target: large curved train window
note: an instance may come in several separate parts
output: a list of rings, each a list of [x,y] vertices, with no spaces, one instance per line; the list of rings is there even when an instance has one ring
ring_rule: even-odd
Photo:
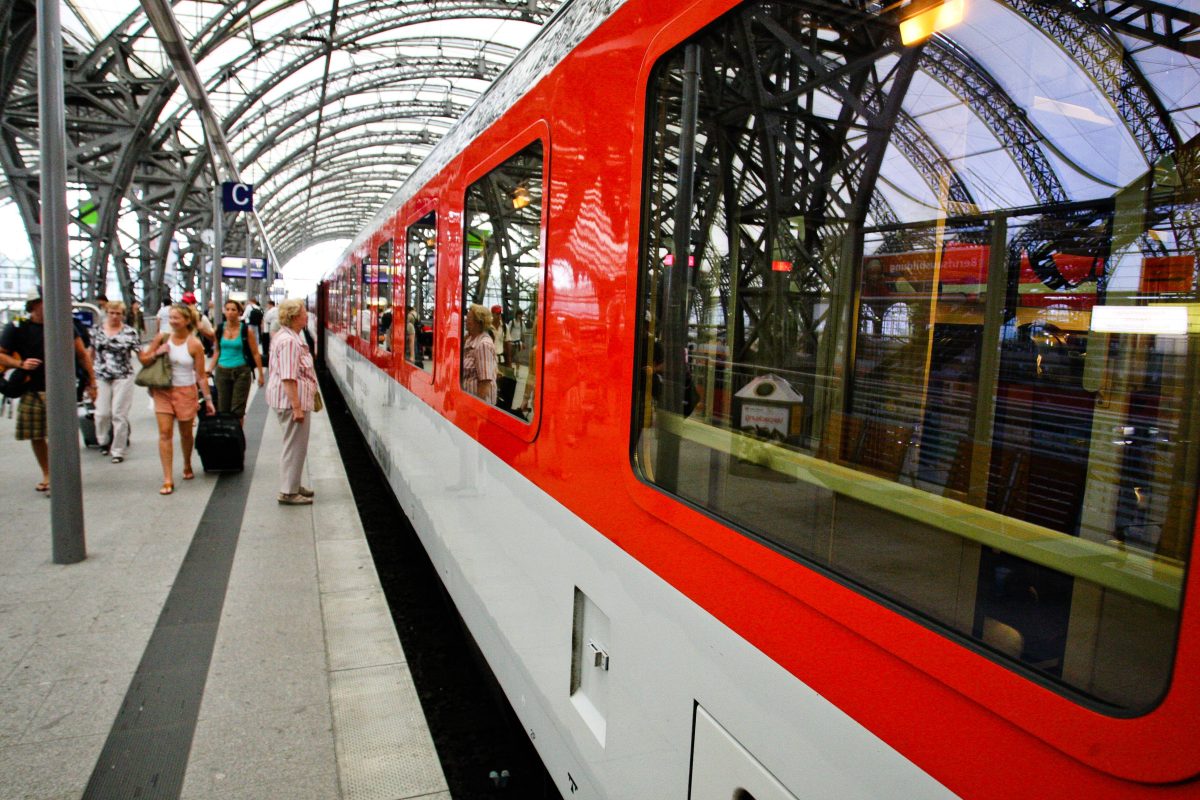
[[[470,185],[465,202],[464,273],[463,389],[526,421],[531,420],[536,399],[536,324],[542,273],[543,144],[537,140]],[[479,336],[489,337],[490,344],[481,340]]]
[[[437,224],[436,213],[431,211],[409,226],[406,233],[405,326],[404,344],[405,360],[432,375],[434,361],[433,354],[434,343],[437,255]]]
[[[649,87],[641,262],[635,467],[644,479],[717,515],[782,552],[810,562],[1078,698],[1127,713],[1152,709],[1169,684],[1186,561],[1194,529],[1200,413],[1200,348],[1196,275],[1200,228],[1200,113],[1186,96],[1200,81],[1200,63],[1173,51],[1165,37],[1109,29],[1071,2],[1011,5],[972,1],[960,22],[910,44],[902,41],[899,3],[880,14],[814,0],[746,3],[661,59]]]

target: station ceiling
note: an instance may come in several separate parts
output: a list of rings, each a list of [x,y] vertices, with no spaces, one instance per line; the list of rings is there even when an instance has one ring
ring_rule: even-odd
[[[256,206],[280,266],[311,245],[357,235],[457,120],[567,0],[180,0],[172,5],[244,181],[256,185]],[[924,48],[880,170],[879,205],[904,218],[941,206],[943,192],[953,204],[981,211],[1052,204],[1118,192],[1149,169],[1171,171],[1176,153],[1200,141],[1200,21],[1190,0],[1072,0],[1073,14],[1060,14],[1046,0],[977,0],[966,22]],[[178,262],[185,283],[207,256],[200,233],[213,225],[213,171],[200,124],[138,0],[62,0],[67,89],[69,211],[73,214],[73,260],[87,296],[106,286],[113,274],[122,288],[159,286],[163,264]],[[0,203],[16,203],[37,253],[38,185],[35,0],[0,0]],[[245,253],[245,225],[229,227],[225,254]]]
[[[548,21],[562,0],[182,0],[172,4],[244,181],[255,185],[256,206],[280,266],[311,244],[354,237],[445,132]],[[121,287],[155,282],[155,264],[177,262],[184,277],[206,256],[200,233],[212,225],[214,176],[201,124],[137,0],[63,0],[69,195],[75,268],[100,292],[114,270]],[[38,186],[36,25],[35,0],[0,0],[0,203],[16,203],[36,254],[38,250]],[[228,228],[226,254],[245,250],[245,228],[236,223]]]

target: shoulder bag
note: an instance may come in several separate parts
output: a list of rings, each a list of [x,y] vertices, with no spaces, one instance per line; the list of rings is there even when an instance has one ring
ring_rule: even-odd
[[[148,365],[143,366],[135,378],[136,385],[148,388],[170,388],[172,384],[172,378],[168,355],[164,353],[156,358]]]

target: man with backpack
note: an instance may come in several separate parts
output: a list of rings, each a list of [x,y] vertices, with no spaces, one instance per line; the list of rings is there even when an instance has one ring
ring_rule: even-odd
[[[246,306],[241,318],[243,322],[247,323],[256,335],[256,341],[262,341],[262,326],[264,318],[264,313],[257,300],[250,296],[247,300]]]

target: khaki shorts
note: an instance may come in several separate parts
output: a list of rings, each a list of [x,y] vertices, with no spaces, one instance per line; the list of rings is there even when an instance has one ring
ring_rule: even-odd
[[[172,387],[168,389],[162,388],[153,389],[154,410],[156,414],[169,414],[181,421],[189,421],[196,418],[198,413],[199,395],[197,386],[193,385]]]

